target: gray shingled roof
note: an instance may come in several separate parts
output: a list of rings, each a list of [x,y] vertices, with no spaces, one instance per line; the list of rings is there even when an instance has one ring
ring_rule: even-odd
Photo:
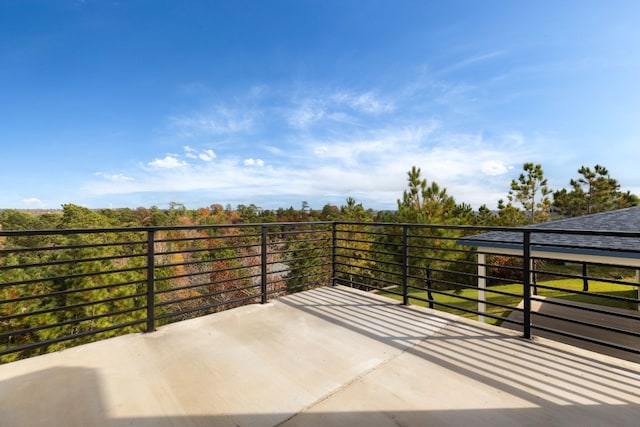
[[[601,255],[623,257],[640,258],[640,206],[629,208],[536,224],[521,228],[535,230],[531,235],[531,242],[534,249],[555,252]],[[523,234],[516,231],[493,231],[457,240],[459,244],[471,246],[522,250]],[[615,235],[591,234],[571,234],[573,230],[578,231],[596,232],[635,233],[630,237]],[[555,230],[555,233],[544,233],[545,230]]]

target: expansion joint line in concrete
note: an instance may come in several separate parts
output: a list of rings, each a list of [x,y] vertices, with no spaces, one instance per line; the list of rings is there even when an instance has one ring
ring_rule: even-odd
[[[274,427],[278,427],[293,419],[297,416],[308,411],[310,409],[349,387],[376,371],[382,368],[406,353],[411,352],[416,347],[427,340],[436,333],[449,326],[453,322],[449,321],[444,321],[438,329],[423,337],[411,345],[408,345],[403,349],[397,353],[381,361],[381,362],[362,372],[349,381],[337,387],[310,404],[304,407],[299,411],[274,426]]]

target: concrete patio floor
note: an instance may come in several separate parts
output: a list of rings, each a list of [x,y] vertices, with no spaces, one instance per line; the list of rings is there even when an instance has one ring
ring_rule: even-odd
[[[0,426],[344,426],[462,426],[541,426],[637,426],[640,421],[640,365],[543,339],[523,340],[518,333],[418,307],[400,307],[396,301],[342,287],[315,289],[278,299],[264,305],[253,305],[166,326],[151,334],[132,334],[0,366]]]
[[[640,324],[638,320],[617,316],[617,313],[638,316],[638,312],[619,308],[605,307],[612,314],[606,314],[593,311],[593,309],[600,309],[604,307],[584,303],[564,301],[538,296],[540,301],[533,300],[531,306],[532,311],[531,322],[534,327],[532,334],[537,336],[551,339],[582,348],[638,363],[640,363],[640,354],[630,352],[600,345],[586,341],[557,334],[536,328],[540,327],[549,328],[599,340],[631,348],[640,349],[640,338],[631,335],[609,331],[586,325],[573,323],[572,321],[581,321],[591,325],[600,325],[612,328],[640,333]],[[514,310],[509,314],[509,319],[518,322],[523,322],[523,312]],[[512,329],[521,329],[521,326],[505,322],[505,327]],[[552,301],[559,301],[570,306],[553,304]],[[524,305],[522,301],[518,306],[522,310]],[[545,317],[545,315],[555,316],[555,318]]]

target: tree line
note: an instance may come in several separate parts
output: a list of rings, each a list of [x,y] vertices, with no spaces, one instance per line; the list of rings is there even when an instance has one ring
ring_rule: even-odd
[[[562,218],[579,216],[639,205],[639,197],[627,191],[623,192],[617,180],[611,177],[608,170],[603,166],[596,164],[593,168],[585,166],[579,167],[577,178],[569,180],[569,187],[554,191],[550,187],[540,164],[525,163],[519,176],[511,181],[506,198],[498,200],[497,209],[491,209],[485,204],[475,211],[467,203],[457,203],[454,197],[436,182],[429,182],[421,176],[421,169],[414,166],[407,174],[407,189],[397,201],[397,210],[375,211],[348,197],[345,204],[340,206],[327,204],[320,209],[312,209],[306,201],[302,201],[300,208],[263,209],[253,204],[236,206],[216,204],[195,209],[187,209],[183,203],[171,202],[167,210],[154,206],[150,207],[103,209],[88,209],[72,204],[63,205],[62,213],[47,213],[36,215],[23,211],[11,209],[0,210],[0,227],[5,230],[28,230],[76,228],[232,224],[321,221],[361,221],[483,225],[498,226],[516,226]]]
[[[603,166],[581,167],[568,188],[554,191],[549,187],[540,164],[525,163],[521,174],[512,181],[505,201],[500,199],[496,211],[482,205],[477,211],[465,203],[460,203],[443,187],[422,177],[420,168],[413,166],[407,175],[407,187],[397,201],[397,209],[393,211],[369,210],[350,196],[342,206],[327,204],[321,209],[313,209],[304,200],[299,208],[262,209],[254,204],[232,207],[213,204],[206,208],[188,209],[181,203],[171,202],[168,209],[148,208],[90,209],[72,204],[62,205],[62,212],[36,215],[10,209],[0,210],[0,226],[5,230],[37,230],[98,229],[157,226],[189,226],[330,221],[389,224],[376,240],[368,241],[359,235],[365,228],[345,225],[337,236],[343,243],[338,255],[349,259],[349,278],[365,288],[382,280],[393,281],[393,272],[383,273],[381,265],[399,265],[401,255],[387,252],[389,247],[398,247],[401,239],[393,225],[403,223],[462,225],[515,226],[639,205],[638,196],[620,190],[620,186]],[[98,330],[100,339],[141,329],[139,323],[145,316],[145,234],[133,231],[129,233],[26,235],[0,239],[0,348],[54,339],[59,336],[77,336],[76,345],[96,338],[88,333]],[[261,253],[252,237],[233,228],[164,230],[157,235],[156,251],[167,254],[157,257],[155,282],[161,313],[205,314],[197,308],[204,300],[211,305],[234,301],[252,301],[255,292],[251,278]],[[415,277],[427,277],[435,283],[453,283],[461,279],[448,276],[462,265],[472,266],[473,253],[452,250],[462,231],[442,228],[424,228],[414,232],[412,240],[420,252],[411,258],[411,274]],[[305,286],[312,274],[321,277],[326,265],[316,265],[315,254],[327,254],[321,239],[301,239],[300,235],[283,232],[279,250],[290,255],[290,259],[271,258],[269,262],[285,262],[289,272],[281,274],[274,288],[295,290]],[[57,343],[44,348],[30,350],[0,358],[5,361],[64,348],[66,343]],[[107,329],[114,323],[130,325],[113,331]],[[361,256],[363,252],[376,253],[376,259]],[[294,277],[296,271],[306,271],[304,276]],[[219,309],[234,306],[230,302]]]

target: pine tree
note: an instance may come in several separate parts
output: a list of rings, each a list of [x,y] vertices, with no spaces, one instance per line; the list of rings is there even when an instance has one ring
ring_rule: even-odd
[[[512,180],[508,198],[510,202],[517,202],[521,203],[530,221],[533,223],[541,222],[549,220],[551,204],[551,200],[549,196],[552,192],[547,183],[541,164],[525,163],[523,166],[524,173],[520,174],[517,180]]]

